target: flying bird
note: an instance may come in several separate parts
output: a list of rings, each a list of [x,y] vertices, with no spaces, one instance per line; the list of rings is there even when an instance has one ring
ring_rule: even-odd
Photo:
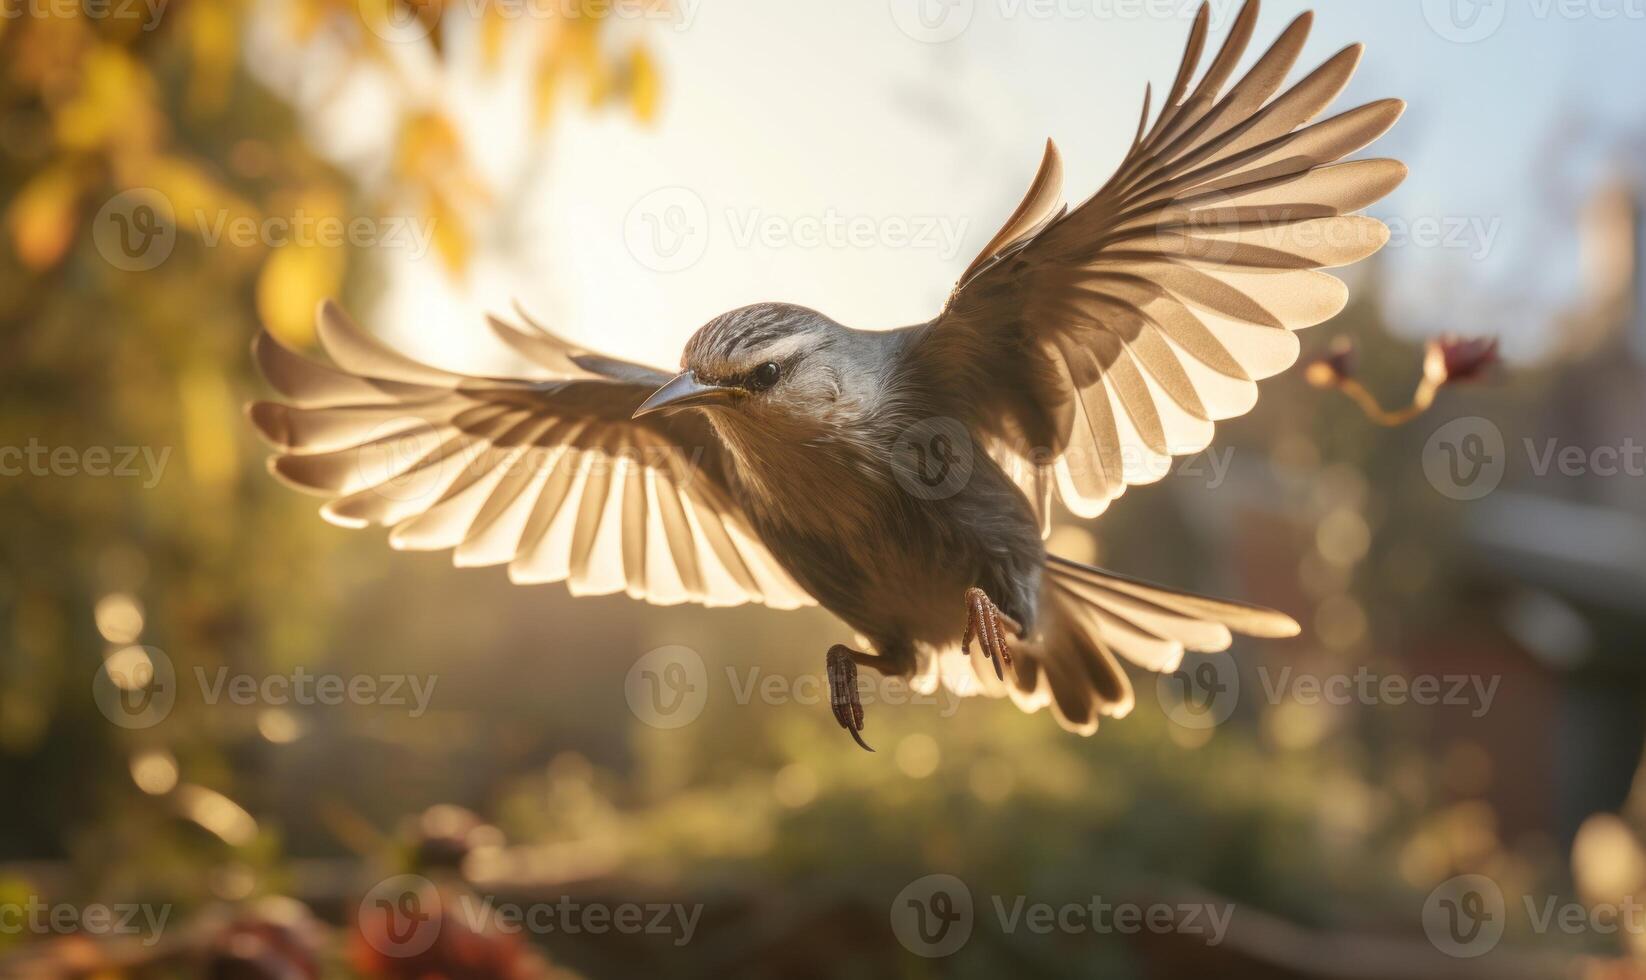
[[[1047,553],[1054,500],[1080,518],[1096,518],[1130,485],[1158,481],[1174,458],[1208,447],[1217,422],[1249,411],[1261,380],[1287,369],[1299,355],[1296,331],[1336,316],[1348,299],[1345,284],[1325,272],[1372,255],[1389,239],[1385,225],[1360,213],[1403,181],[1405,166],[1387,158],[1340,162],[1386,133],[1405,108],[1399,100],[1377,101],[1316,122],[1349,81],[1363,50],[1354,44],[1285,89],[1313,21],[1305,12],[1231,85],[1258,21],[1259,0],[1250,0],[1204,73],[1210,5],[1199,9],[1181,66],[1152,125],[1149,90],[1131,149],[1107,184],[1078,207],[1063,204],[1059,153],[1050,141],[1026,197],[963,275],[935,319],[899,330],[858,331],[802,306],[764,302],[715,317],[689,339],[678,375],[592,353],[532,323],[488,322],[532,367],[519,377],[474,377],[432,367],[396,352],[323,303],[317,333],[331,365],[303,357],[261,332],[253,356],[282,401],[251,404],[250,419],[276,451],[270,470],[290,485],[330,498],[321,513],[336,525],[386,525],[397,550],[453,550],[457,566],[506,565],[514,583],[566,582],[573,595],[620,593],[660,604],[824,606],[856,631],[864,650],[835,645],[824,659],[835,719],[865,748],[858,668],[907,679],[916,690],[1008,697],[1027,712],[1047,707],[1064,728],[1086,735],[1134,706],[1124,662],[1149,671],[1174,671],[1186,651],[1226,651],[1234,635],[1296,636],[1299,625],[1278,611],[1163,588]]]

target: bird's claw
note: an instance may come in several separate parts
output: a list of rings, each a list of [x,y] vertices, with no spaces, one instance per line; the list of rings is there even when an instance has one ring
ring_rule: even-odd
[[[837,644],[829,650],[826,660],[826,671],[831,693],[831,705],[836,721],[849,733],[859,746],[870,752],[874,751],[863,739],[860,733],[864,726],[864,713],[857,682],[857,666],[852,649]]]
[[[972,638],[977,638],[985,656],[993,665],[997,678],[1004,681],[1004,668],[1013,664],[1007,641],[1007,629],[1021,637],[1022,628],[1014,619],[999,609],[982,589],[973,587],[967,590],[966,599],[968,618],[962,645],[963,652],[970,655]]]

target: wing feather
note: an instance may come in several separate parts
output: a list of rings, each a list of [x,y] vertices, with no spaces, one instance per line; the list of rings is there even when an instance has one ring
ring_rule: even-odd
[[[401,354],[359,328],[332,303],[320,308],[318,334],[332,366],[295,354],[264,333],[254,341],[254,357],[283,401],[249,405],[249,419],[274,450],[270,470],[291,486],[329,498],[321,514],[345,527],[389,526],[391,546],[403,550],[453,550],[453,563],[463,567],[507,564],[511,580],[520,583],[566,582],[573,595],[625,593],[660,604],[694,601],[720,606],[755,601],[786,609],[814,603],[759,540],[724,483],[722,449],[700,418],[631,419],[633,410],[669,377],[645,367],[584,352],[529,322],[523,329],[493,317],[492,330],[533,365],[534,378],[477,378],[435,368]]]
[[[1128,485],[1160,479],[1172,457],[1202,450],[1213,437],[1212,423],[1250,410],[1258,381],[1292,366],[1300,349],[1293,332],[1337,316],[1348,300],[1342,281],[1323,271],[1363,261],[1390,238],[1382,222],[1357,214],[1399,186],[1407,171],[1396,160],[1343,160],[1385,134],[1404,110],[1398,99],[1375,102],[1317,121],[1348,85],[1363,53],[1360,44],[1344,48],[1288,88],[1285,80],[1298,61],[1313,21],[1308,13],[1294,20],[1242,77],[1235,79],[1257,24],[1259,4],[1249,0],[1197,83],[1195,77],[1208,48],[1209,6],[1200,8],[1184,56],[1158,117],[1149,125],[1149,93],[1132,150],[1103,189],[1073,211],[1056,206],[1057,153],[1049,146],[1028,196],[965,274],[938,319],[916,328],[909,357],[946,380],[962,379],[952,412],[970,419],[1024,492],[1051,483],[1074,513],[1094,517]],[[1034,379],[1028,392],[998,384],[993,378]],[[1046,434],[1053,444],[1032,446],[1024,433]],[[1123,653],[1127,644],[1110,636],[1106,644]],[[1024,467],[1054,476],[1036,480]]]

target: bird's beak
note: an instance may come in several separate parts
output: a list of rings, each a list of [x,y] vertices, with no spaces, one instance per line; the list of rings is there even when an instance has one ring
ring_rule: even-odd
[[[634,413],[632,418],[638,418],[658,411],[729,403],[741,390],[737,388],[705,384],[698,382],[689,370],[680,374],[652,394]]]

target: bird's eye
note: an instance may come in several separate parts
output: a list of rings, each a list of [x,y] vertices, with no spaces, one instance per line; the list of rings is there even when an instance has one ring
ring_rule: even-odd
[[[762,364],[753,371],[749,379],[750,387],[755,390],[762,391],[769,389],[775,385],[779,379],[781,371],[779,365],[774,362],[767,362]]]

